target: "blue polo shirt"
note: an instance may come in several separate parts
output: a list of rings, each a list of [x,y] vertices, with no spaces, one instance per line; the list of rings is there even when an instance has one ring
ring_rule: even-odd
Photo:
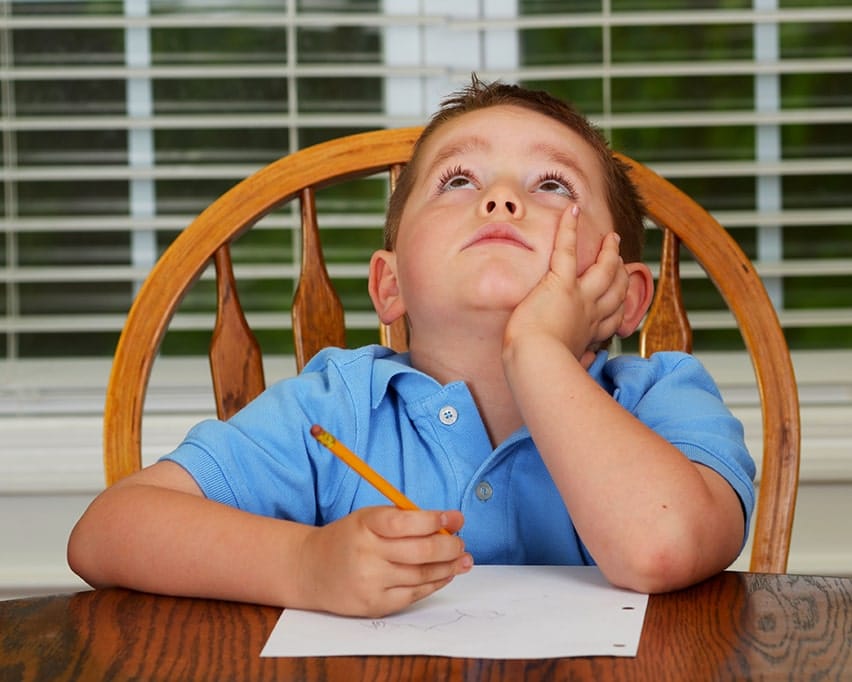
[[[410,366],[409,357],[377,345],[352,350],[326,349],[313,358],[300,375],[274,384],[226,423],[209,419],[193,428],[179,447],[165,458],[185,467],[208,498],[251,512],[313,525],[324,525],[364,506],[389,504],[387,499],[309,435],[312,423],[326,428],[423,509],[461,509],[466,520],[460,535],[477,563],[522,564],[575,564],[594,563],[575,530],[565,505],[525,426],[493,449],[471,393],[462,381],[444,385]],[[754,504],[754,464],[745,447],[741,423],[726,408],[712,379],[696,359],[683,353],[657,353],[649,359],[609,356],[601,351],[588,372],[622,406],[678,448],[690,459],[718,471],[740,496],[748,526]]]

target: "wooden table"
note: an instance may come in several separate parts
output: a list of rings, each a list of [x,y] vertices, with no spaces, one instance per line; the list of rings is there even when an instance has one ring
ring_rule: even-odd
[[[261,659],[259,653],[280,614],[279,609],[218,601],[161,597],[117,589],[0,602],[0,680],[340,680],[344,682],[406,680],[514,681],[519,680],[691,680],[852,680],[852,579],[725,572],[691,589],[650,598],[637,658],[594,657],[520,661],[483,660],[414,656]]]

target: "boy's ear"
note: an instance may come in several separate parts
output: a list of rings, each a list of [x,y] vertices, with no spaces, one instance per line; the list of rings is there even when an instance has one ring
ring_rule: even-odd
[[[618,336],[623,338],[628,336],[636,330],[650,306],[653,299],[654,289],[653,275],[646,264],[639,262],[625,263],[629,278],[628,290],[624,303],[624,317],[616,332]]]
[[[378,250],[371,256],[368,285],[369,294],[380,321],[385,324],[390,324],[400,317],[405,314],[405,306],[397,280],[396,267],[396,253],[386,250]]]

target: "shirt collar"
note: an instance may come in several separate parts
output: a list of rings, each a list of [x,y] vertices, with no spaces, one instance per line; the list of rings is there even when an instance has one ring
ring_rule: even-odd
[[[608,351],[602,350],[597,352],[596,357],[588,369],[589,375],[596,380],[599,384],[602,383],[603,371],[608,359]]]
[[[421,387],[418,393],[431,392],[441,388],[440,384],[433,378],[412,366],[409,353],[396,353],[389,351],[385,353],[376,353],[372,369],[371,402],[373,409],[377,408],[387,393],[388,388],[392,381],[396,384],[405,382],[406,386],[413,385]]]
[[[371,403],[374,410],[384,398],[392,381],[405,385],[397,387],[407,393],[412,388],[417,387],[416,393],[422,395],[427,392],[438,390],[442,387],[434,378],[411,366],[410,353],[396,353],[389,349],[377,345],[373,366],[371,392]],[[604,350],[598,352],[587,373],[602,386],[604,382],[603,371],[608,359],[608,352]]]

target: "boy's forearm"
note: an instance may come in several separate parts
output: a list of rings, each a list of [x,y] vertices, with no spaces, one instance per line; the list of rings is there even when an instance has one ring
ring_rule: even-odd
[[[200,596],[275,605],[298,603],[298,546],[311,528],[299,524],[253,515],[192,494],[145,484],[134,484],[106,490],[93,504],[76,526],[69,541],[68,556],[71,567],[84,579],[95,587],[118,585],[144,591],[189,596]]]
[[[736,555],[742,535],[740,505],[728,497],[733,491],[708,482],[702,469],[685,458],[682,453],[622,408],[591,378],[577,359],[555,338],[518,339],[503,355],[507,378],[529,430],[567,506],[579,534],[604,573],[617,584],[645,591],[661,591],[683,586],[724,568]],[[740,514],[740,532],[736,531],[737,518]],[[706,476],[719,477],[710,471]]]

